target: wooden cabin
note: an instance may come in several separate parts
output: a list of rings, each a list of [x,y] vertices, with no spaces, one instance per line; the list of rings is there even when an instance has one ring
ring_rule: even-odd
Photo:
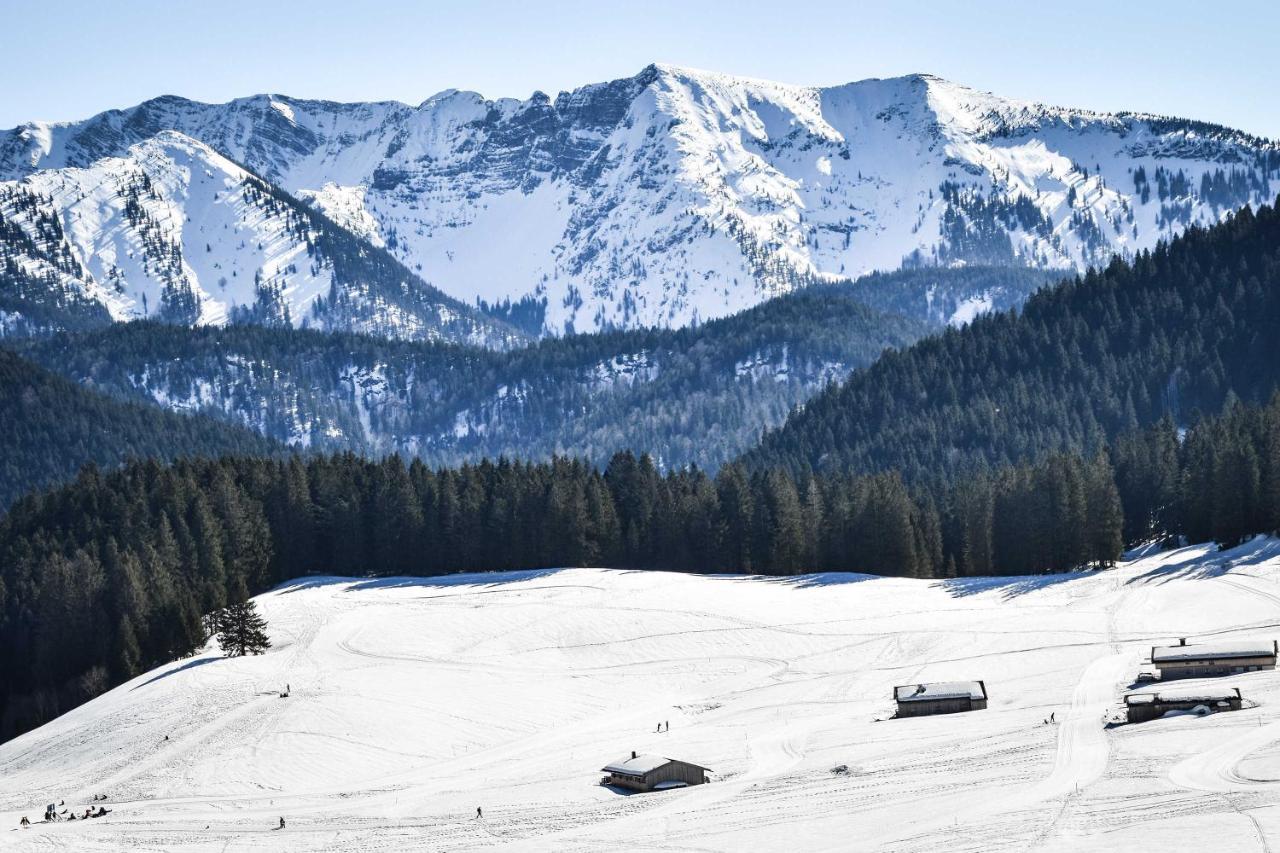
[[[1134,693],[1124,696],[1128,722],[1133,723],[1157,719],[1172,711],[1188,712],[1203,708],[1205,713],[1240,710],[1242,706],[1242,699],[1239,688],[1208,687],[1204,688],[1168,688],[1151,692]]]
[[[894,699],[897,705],[897,717],[905,717],[952,713],[983,709],[987,708],[987,696],[984,681],[967,681],[928,683],[899,686],[894,688]]]
[[[1188,644],[1183,637],[1178,645],[1151,648],[1151,663],[1159,671],[1161,681],[1188,678],[1212,677],[1264,670],[1272,670],[1276,668],[1278,646],[1277,641],[1228,641],[1200,644]]]
[[[697,785],[707,782],[706,774],[709,769],[690,763],[655,755],[642,755],[632,751],[630,755],[606,765],[602,770],[606,775],[601,779],[601,784],[639,792],[645,792]]]

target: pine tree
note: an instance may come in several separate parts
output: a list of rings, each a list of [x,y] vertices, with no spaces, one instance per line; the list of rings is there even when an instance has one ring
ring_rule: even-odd
[[[216,620],[218,645],[228,657],[262,654],[272,645],[266,632],[267,624],[265,620],[257,611],[256,604],[246,596],[226,608]]]
[[[1112,468],[1105,454],[1099,453],[1090,464],[1086,474],[1085,490],[1086,508],[1085,530],[1088,541],[1088,558],[1105,568],[1112,567],[1123,551],[1123,537],[1124,515]]]

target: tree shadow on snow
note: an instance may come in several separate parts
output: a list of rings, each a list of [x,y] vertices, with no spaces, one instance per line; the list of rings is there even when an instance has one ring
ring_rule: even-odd
[[[337,585],[344,586],[348,592],[383,589],[414,588],[445,588],[463,586],[494,587],[552,577],[566,569],[560,568],[484,572],[471,572],[445,575],[425,576],[399,576],[380,578],[360,578],[336,576],[324,576],[304,577],[284,582],[273,589],[273,593],[284,594]]]
[[[875,575],[849,572],[826,572],[792,576],[746,575],[737,574],[729,575],[710,575],[711,579],[725,579],[742,580],[791,587],[799,589],[836,586],[885,579],[884,577]]]
[[[130,691],[131,692],[144,687],[173,675],[207,664],[226,659],[219,657],[210,657],[188,660],[180,665],[154,676],[142,683],[134,686]]]
[[[935,588],[940,588],[953,597],[957,598],[997,591],[1006,600],[1062,584],[1096,577],[1097,572],[1091,570],[1048,574],[999,577],[979,577],[946,579],[933,584]]]
[[[1184,559],[1166,563],[1129,579],[1128,584],[1164,583],[1176,579],[1191,579],[1219,577],[1228,574],[1234,570],[1260,564],[1280,555],[1280,541],[1273,537],[1258,536],[1231,549],[1219,551],[1211,549],[1206,551],[1204,545],[1191,546],[1170,552],[1167,557],[1174,558],[1184,554]]]

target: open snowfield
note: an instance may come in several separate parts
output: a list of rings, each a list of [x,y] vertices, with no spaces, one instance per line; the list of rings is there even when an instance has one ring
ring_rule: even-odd
[[[1086,850],[1181,849],[1280,850],[1280,672],[1259,672],[1216,681],[1242,688],[1248,711],[1106,727],[1151,645],[1179,638],[1280,637],[1280,542],[1259,539],[1229,552],[1194,547],[1141,558],[1108,572],[1031,578],[926,581],[834,575],[771,579],[592,570],[544,571],[427,579],[305,579],[258,598],[276,646],[262,658],[226,660],[214,652],[161,667],[0,748],[0,848],[18,850],[602,850]],[[599,786],[599,767],[634,750],[686,759],[714,770],[712,785],[629,797]],[[984,678],[991,700],[985,712],[889,720],[894,684]],[[44,803],[64,800],[82,811],[96,793],[108,796],[109,817],[41,825]],[[23,814],[38,822],[27,831],[16,828]]]

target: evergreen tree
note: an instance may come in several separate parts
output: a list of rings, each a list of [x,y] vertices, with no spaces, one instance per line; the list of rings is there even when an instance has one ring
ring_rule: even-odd
[[[1086,513],[1084,528],[1087,543],[1086,558],[1105,568],[1112,567],[1123,551],[1124,512],[1116,484],[1114,472],[1106,455],[1099,452],[1090,463],[1086,472],[1085,491]]]
[[[262,654],[272,645],[266,632],[267,623],[257,611],[255,602],[246,597],[226,607],[216,621],[218,645],[228,657]]]

